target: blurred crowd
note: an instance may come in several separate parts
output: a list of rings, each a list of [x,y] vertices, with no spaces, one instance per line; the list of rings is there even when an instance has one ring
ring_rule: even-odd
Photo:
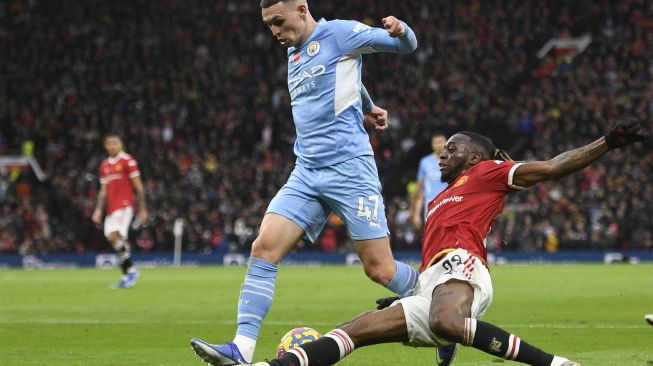
[[[176,218],[184,219],[184,250],[205,253],[249,250],[268,203],[293,169],[292,145],[294,137],[286,79],[285,49],[276,42],[260,19],[258,1],[138,0],[128,2],[12,0],[0,3],[0,77],[5,86],[0,93],[0,155],[34,155],[49,177],[42,183],[27,169],[12,168],[0,173],[0,253],[33,253],[109,251],[101,231],[90,220],[99,187],[98,166],[105,157],[101,138],[108,132],[118,132],[140,165],[151,219],[129,233],[136,252],[170,251],[174,241],[172,230]],[[412,26],[421,45],[409,56],[376,54],[364,57],[363,80],[376,104],[390,111],[390,130],[384,134],[370,133],[382,179],[393,246],[398,249],[419,249],[421,232],[410,225],[409,203],[420,152],[428,151],[428,135],[438,130],[449,134],[465,129],[484,133],[518,160],[545,159],[598,138],[618,122],[639,117],[651,130],[653,107],[653,0],[599,1],[423,1],[323,0],[308,2],[314,17],[357,19],[377,27],[381,18],[392,13]],[[650,143],[613,152],[579,174],[511,195],[488,237],[488,250],[653,249],[653,155]],[[343,251],[352,250],[345,226],[333,216],[317,242],[302,241],[296,250]],[[550,39],[574,39],[589,35],[592,41],[582,53],[554,50],[539,58],[538,52]]]

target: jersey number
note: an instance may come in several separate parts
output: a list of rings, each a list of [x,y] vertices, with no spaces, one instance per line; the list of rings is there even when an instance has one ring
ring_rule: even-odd
[[[442,264],[443,268],[448,272],[445,273],[449,274],[452,272],[454,267],[453,264],[456,264],[457,266],[462,264],[462,260],[460,256],[458,255],[454,255],[449,259],[445,260]]]
[[[378,219],[379,199],[379,195],[372,195],[367,198],[370,203],[374,202],[374,207],[372,211],[365,203],[365,197],[358,197],[358,208],[357,217],[365,217],[369,220],[375,221]]]

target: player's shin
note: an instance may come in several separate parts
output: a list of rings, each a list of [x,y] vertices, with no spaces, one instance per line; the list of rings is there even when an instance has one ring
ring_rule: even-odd
[[[133,265],[131,258],[131,253],[130,244],[126,241],[122,239],[118,239],[114,246],[114,249],[117,253],[119,257],[121,266],[122,272],[125,276]]]
[[[338,329],[334,329],[323,337],[315,341],[307,343],[290,350],[280,358],[268,362],[270,366],[305,366],[314,365],[325,366],[335,364],[354,350],[354,343],[345,331]]]
[[[523,341],[518,337],[503,330],[491,324],[483,322],[470,318],[466,318],[465,323],[463,340],[462,344],[466,346],[471,346],[485,352],[505,359],[512,360],[536,366],[548,366],[555,365],[554,360],[554,356],[539,349]],[[559,360],[567,360],[558,357]]]
[[[247,360],[251,360],[253,355],[262,322],[272,305],[278,268],[276,264],[257,258],[251,257],[247,273],[241,289],[238,308],[238,316],[237,320],[238,326],[236,335],[234,341],[242,355]]]
[[[416,286],[419,274],[415,269],[408,265],[402,262],[395,261],[396,265],[396,270],[390,282],[385,287],[397,294],[401,298],[408,296],[410,296],[412,289]]]

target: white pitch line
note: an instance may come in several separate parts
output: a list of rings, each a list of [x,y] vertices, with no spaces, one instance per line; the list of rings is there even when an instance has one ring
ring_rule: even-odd
[[[237,325],[234,321],[189,320],[181,321],[158,321],[124,320],[79,319],[49,318],[51,319],[28,319],[24,320],[12,319],[1,319],[0,324],[128,324],[164,324],[187,325]],[[514,324],[500,324],[503,329],[518,328],[541,329],[634,329],[647,328],[648,326],[644,324],[641,325],[629,324],[553,324],[535,323],[531,324],[527,323],[518,323]],[[295,326],[308,324],[314,327],[325,327],[338,325],[337,323],[325,322],[315,322],[300,320],[296,321],[265,321],[263,325],[282,326]]]

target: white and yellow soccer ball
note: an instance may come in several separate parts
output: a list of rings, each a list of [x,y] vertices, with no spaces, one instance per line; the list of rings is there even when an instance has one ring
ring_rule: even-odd
[[[291,349],[306,343],[314,341],[318,339],[322,336],[319,332],[309,327],[298,327],[300,328],[295,328],[287,332],[282,338],[278,347],[277,352],[277,358],[281,357],[287,352]]]

